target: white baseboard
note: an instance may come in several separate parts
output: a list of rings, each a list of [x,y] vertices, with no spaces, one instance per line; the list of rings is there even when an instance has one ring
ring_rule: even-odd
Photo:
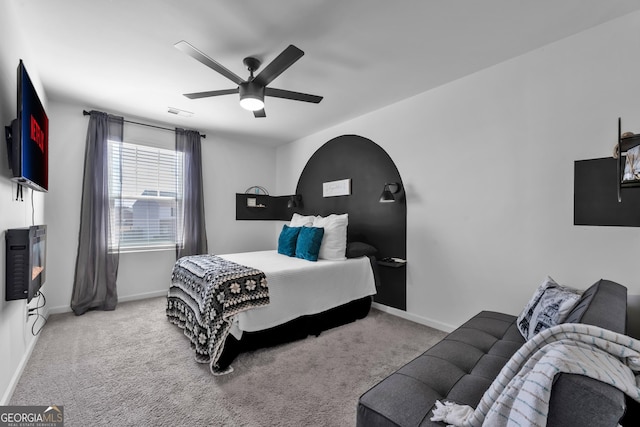
[[[26,365],[29,360],[37,342],[39,338],[39,333],[31,342],[28,347],[12,377],[5,392],[0,401],[0,406],[4,406],[8,405],[24,370]]]
[[[119,297],[119,302],[123,302],[132,301],[157,297],[166,296],[168,292],[168,289],[165,289],[165,290],[149,292],[145,293],[127,296],[123,297]]]
[[[378,303],[372,302],[372,307],[379,310],[389,314],[427,326],[449,333],[457,328],[454,326],[450,325],[420,316],[401,310]]]
[[[123,302],[139,300],[157,297],[166,296],[167,294],[167,290],[163,290],[159,291],[156,291],[138,294],[121,297],[118,297],[118,302]],[[59,306],[50,308],[48,312],[50,314],[57,314],[71,312],[70,306]]]

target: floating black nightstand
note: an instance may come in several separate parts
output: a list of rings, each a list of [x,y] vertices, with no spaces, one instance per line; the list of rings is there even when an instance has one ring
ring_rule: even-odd
[[[403,259],[391,257],[386,257],[377,261],[378,265],[387,267],[398,268],[406,266],[407,261]]]

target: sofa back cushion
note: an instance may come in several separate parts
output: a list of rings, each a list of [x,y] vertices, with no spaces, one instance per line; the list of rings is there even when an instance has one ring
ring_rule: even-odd
[[[619,333],[626,334],[627,326],[626,328],[627,291],[626,287],[608,280],[600,279],[585,291],[578,302],[565,319],[563,323],[581,323],[595,325]]]

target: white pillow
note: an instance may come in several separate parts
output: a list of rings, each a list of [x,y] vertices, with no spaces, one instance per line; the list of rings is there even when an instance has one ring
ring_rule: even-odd
[[[294,213],[290,222],[289,226],[292,227],[301,227],[306,226],[310,227],[313,226],[314,220],[317,217],[313,216],[304,216],[297,213]]]
[[[579,291],[558,285],[552,278],[547,277],[538,287],[520,315],[517,320],[517,326],[523,337],[527,340],[542,330],[564,322],[570,312],[578,302],[581,296]]]
[[[347,233],[348,219],[348,214],[342,214],[340,215],[332,214],[326,217],[317,216],[314,220],[313,227],[320,227],[324,228],[324,234],[319,253],[319,258],[329,260],[346,260]]]

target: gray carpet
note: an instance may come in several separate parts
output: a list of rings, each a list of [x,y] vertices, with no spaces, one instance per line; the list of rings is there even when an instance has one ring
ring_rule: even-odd
[[[445,333],[373,309],[366,319],[324,332],[319,336],[272,348],[242,354],[232,363],[235,371],[228,376],[214,377],[209,373],[208,366],[196,363],[189,342],[180,329],[167,321],[164,313],[165,297],[122,303],[113,312],[89,312],[79,318],[70,313],[50,316],[11,400],[11,405],[64,405],[65,426],[350,426],[354,425],[358,398],[366,390],[399,367],[427,349],[443,337]]]

